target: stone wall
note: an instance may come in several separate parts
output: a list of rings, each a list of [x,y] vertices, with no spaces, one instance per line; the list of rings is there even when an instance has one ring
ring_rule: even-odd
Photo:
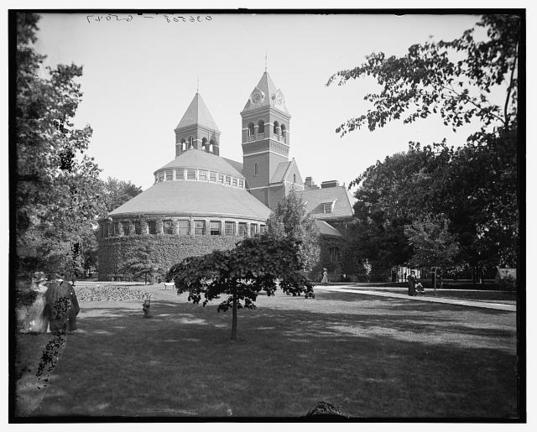
[[[122,269],[127,262],[136,256],[137,251],[144,246],[149,247],[151,260],[161,269],[159,273],[166,273],[170,267],[188,257],[203,255],[216,250],[227,250],[233,248],[243,237],[235,236],[181,236],[163,234],[159,235],[141,235],[125,237],[99,238],[98,262],[97,267],[99,280],[110,280],[122,274]]]

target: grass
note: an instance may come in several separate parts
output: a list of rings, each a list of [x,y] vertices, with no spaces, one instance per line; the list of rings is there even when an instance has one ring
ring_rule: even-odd
[[[78,334],[69,335],[63,356],[50,379],[50,385],[34,416],[203,416],[302,416],[320,400],[330,402],[352,417],[517,418],[515,313],[342,293],[318,293],[314,300],[280,295],[273,297],[259,296],[257,311],[239,310],[239,342],[229,342],[231,314],[216,312],[216,305],[204,307],[188,303],[185,295],[155,290],[152,299],[152,319],[142,319],[141,301],[82,303]]]

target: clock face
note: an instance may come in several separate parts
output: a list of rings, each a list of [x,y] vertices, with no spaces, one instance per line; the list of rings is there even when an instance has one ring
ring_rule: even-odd
[[[264,96],[262,92],[256,89],[252,94],[251,99],[254,104],[257,104],[261,102],[264,98]]]
[[[279,90],[278,90],[275,96],[275,104],[278,106],[283,106],[284,102],[284,98],[282,92]]]

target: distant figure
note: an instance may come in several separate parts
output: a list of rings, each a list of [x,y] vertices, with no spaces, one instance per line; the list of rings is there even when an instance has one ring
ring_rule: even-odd
[[[321,283],[326,285],[328,282],[327,269],[325,268],[323,268],[323,274],[322,278]]]
[[[144,318],[150,318],[152,317],[150,313],[150,295],[144,298],[143,307],[142,307],[144,314]]]
[[[67,282],[57,276],[57,274],[52,274],[51,278],[45,298],[46,302],[45,309],[45,313],[49,319],[50,331],[54,334],[64,334],[68,331],[70,332],[76,330],[76,317],[80,310],[77,298],[73,287]]]
[[[408,295],[411,296],[415,296],[416,294],[416,282],[415,271],[411,271],[411,274],[407,277],[408,291]]]
[[[36,272],[32,278],[31,289],[36,293],[36,297],[33,303],[28,310],[28,331],[34,333],[46,333],[49,324],[47,316],[45,314],[45,306],[46,304],[45,295],[48,289],[45,284],[46,278],[43,272]]]
[[[425,291],[424,292],[424,288],[422,284],[423,283],[417,282],[415,287],[416,287],[417,294],[420,295],[420,294],[423,295]]]

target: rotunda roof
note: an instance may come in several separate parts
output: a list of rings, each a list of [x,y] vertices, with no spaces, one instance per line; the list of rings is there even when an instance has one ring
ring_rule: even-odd
[[[175,168],[193,168],[204,169],[221,173],[239,178],[244,178],[244,176],[228,162],[222,157],[203,151],[195,149],[189,149],[178,156],[172,161],[155,171],[155,173],[164,169]]]
[[[133,216],[139,214],[149,214],[218,217],[216,216],[258,220],[263,222],[269,217],[271,210],[258,200],[245,189],[230,187],[216,183],[192,181],[169,181],[156,184],[108,214],[112,216]]]

